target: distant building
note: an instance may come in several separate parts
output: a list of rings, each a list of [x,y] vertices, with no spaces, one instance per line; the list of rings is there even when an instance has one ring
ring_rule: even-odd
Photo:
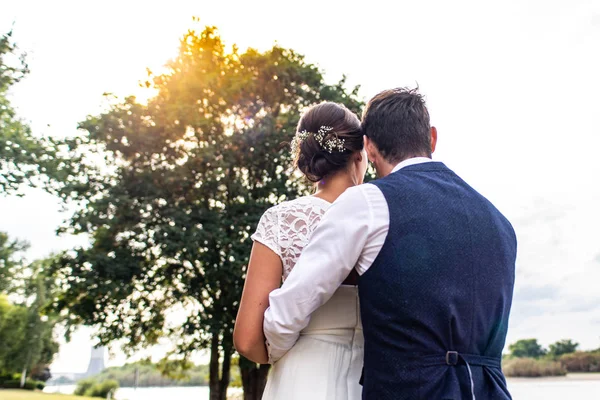
[[[106,348],[102,346],[100,347],[92,347],[91,352],[90,361],[87,370],[84,375],[84,377],[87,377],[98,374],[105,369],[105,358]]]
[[[99,348],[92,347],[91,350],[90,359],[86,373],[62,372],[52,373],[53,377],[47,382],[46,382],[49,386],[73,383],[79,380],[102,372],[105,368],[105,363],[106,347],[97,347]]]

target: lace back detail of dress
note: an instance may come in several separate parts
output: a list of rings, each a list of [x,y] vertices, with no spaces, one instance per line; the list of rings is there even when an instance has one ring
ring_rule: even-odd
[[[312,234],[330,204],[318,198],[308,196],[282,203],[267,210],[260,221],[257,230],[251,239],[261,242],[280,256],[283,266],[283,279],[285,280],[294,267],[303,249],[307,244]]]

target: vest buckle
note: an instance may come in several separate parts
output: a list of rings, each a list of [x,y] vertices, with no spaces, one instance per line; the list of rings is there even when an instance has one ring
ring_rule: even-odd
[[[454,366],[458,364],[459,357],[457,351],[447,351],[446,356],[446,364],[452,366]]]

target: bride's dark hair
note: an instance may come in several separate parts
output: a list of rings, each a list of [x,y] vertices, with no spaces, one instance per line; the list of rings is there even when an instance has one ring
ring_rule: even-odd
[[[311,182],[319,182],[324,178],[346,167],[353,153],[363,149],[363,135],[361,131],[361,124],[357,116],[341,104],[330,102],[324,102],[308,109],[300,119],[297,129],[297,135],[302,132],[310,133],[301,140],[297,147],[295,158],[297,167]],[[343,152],[336,148],[330,152],[322,143],[337,139],[343,140]],[[323,126],[331,129],[320,142],[315,136]]]

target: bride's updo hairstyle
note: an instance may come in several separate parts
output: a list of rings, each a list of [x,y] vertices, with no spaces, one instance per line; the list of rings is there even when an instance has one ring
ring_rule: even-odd
[[[341,104],[330,102],[324,102],[308,109],[300,119],[292,146],[297,168],[312,182],[318,182],[331,175],[345,168],[354,153],[363,149],[363,135],[361,131],[361,124],[357,116]]]

